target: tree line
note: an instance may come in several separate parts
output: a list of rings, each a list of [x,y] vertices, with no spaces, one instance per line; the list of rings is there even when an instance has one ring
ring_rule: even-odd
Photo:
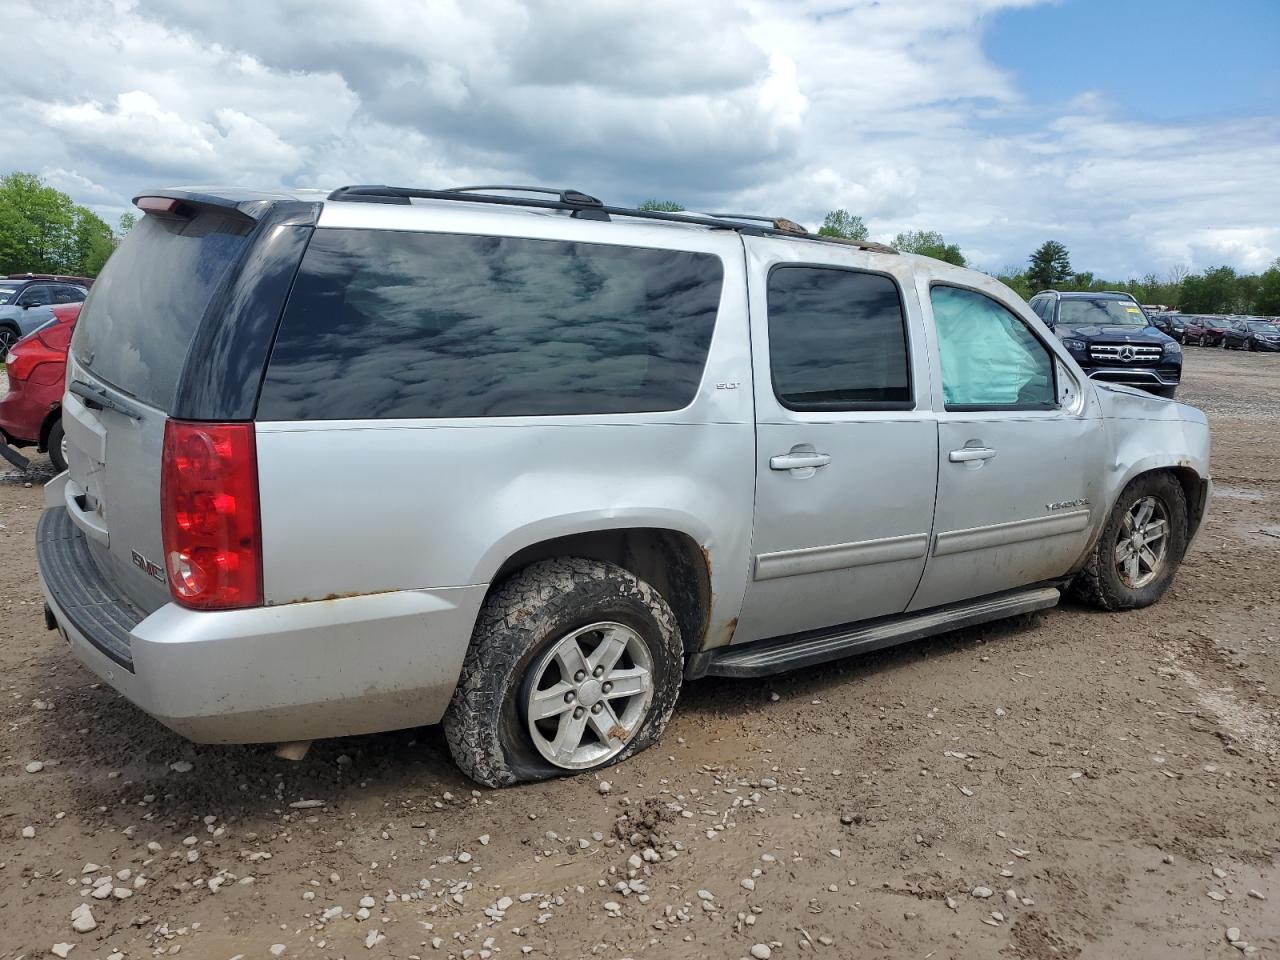
[[[132,213],[122,215],[117,232],[95,214],[31,173],[13,172],[0,178],[0,275],[30,272],[95,277],[122,236],[134,225]],[[1228,266],[1213,267],[1197,274],[1178,268],[1162,279],[1154,274],[1123,280],[1107,280],[1073,269],[1065,245],[1049,239],[1029,256],[1026,268],[1010,267],[992,274],[1026,299],[1043,289],[1069,291],[1118,290],[1130,293],[1143,303],[1167,304],[1189,313],[1237,313],[1280,316],[1280,257],[1262,274],[1242,274]],[[948,243],[938,231],[912,230],[897,234],[892,245],[901,251],[924,255],[963,267],[967,262],[958,244]],[[869,232],[863,218],[844,209],[828,211],[818,231],[819,235],[865,241]],[[669,200],[645,200],[640,209],[676,212],[686,209],[680,204]]]
[[[1185,268],[1176,268],[1162,278],[1152,272],[1140,278],[1113,280],[1100,279],[1091,272],[1077,272],[1071,267],[1069,253],[1062,243],[1050,239],[1030,255],[1027,269],[1008,268],[995,276],[1025,298],[1047,289],[1065,291],[1119,291],[1131,294],[1141,303],[1166,305],[1190,314],[1248,314],[1280,317],[1280,256],[1261,274],[1240,273],[1230,266],[1211,267],[1195,275]]]
[[[1041,290],[1080,291],[1120,291],[1130,293],[1143,304],[1164,304],[1187,313],[1280,316],[1280,256],[1261,274],[1240,273],[1230,266],[1213,267],[1195,275],[1185,268],[1176,268],[1162,279],[1152,272],[1140,278],[1109,280],[1096,277],[1093,272],[1076,272],[1071,266],[1069,252],[1061,242],[1049,239],[1029,255],[1026,268],[1012,266],[991,274],[1027,300]],[[929,256],[961,267],[967,262],[957,243],[948,243],[937,231],[915,230],[898,233],[891,244],[900,251]],[[818,231],[820,235],[856,240],[867,240],[869,231],[862,217],[841,208],[828,212]],[[678,203],[650,200],[641,209],[684,210]]]
[[[35,174],[14,172],[0,178],[0,275],[31,272],[95,277],[115,248],[117,238],[108,224],[86,207],[75,203],[68,195],[46,184]],[[133,223],[128,214],[121,222],[122,233]]]

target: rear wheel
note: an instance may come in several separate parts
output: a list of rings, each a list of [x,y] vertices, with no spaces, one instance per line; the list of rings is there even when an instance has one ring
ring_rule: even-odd
[[[15,327],[8,325],[0,325],[0,362],[2,362],[13,345],[21,336],[20,331]]]
[[[1201,347],[1207,347],[1207,339],[1205,335],[1201,334],[1198,340],[1198,345]]]
[[[1186,549],[1188,528],[1185,496],[1179,482],[1168,473],[1152,473],[1135,478],[1121,494],[1086,566],[1072,583],[1072,592],[1080,599],[1102,610],[1126,610],[1149,606],[1161,598],[1172,582]]]
[[[68,466],[66,456],[66,438],[60,418],[54,422],[50,429],[46,443],[49,457],[57,472],[61,473],[67,470]]]
[[[444,729],[455,761],[472,779],[493,787],[598,769],[617,762],[651,745],[663,731],[676,704],[683,673],[683,646],[674,614],[656,590],[623,568],[597,561],[565,558],[533,564],[501,585],[488,599],[477,622],[458,686],[444,719]]]

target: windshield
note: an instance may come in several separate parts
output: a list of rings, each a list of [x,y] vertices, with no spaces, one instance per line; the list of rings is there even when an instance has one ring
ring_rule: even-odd
[[[1068,327],[1095,325],[1127,326],[1144,327],[1148,325],[1147,317],[1137,305],[1131,301],[1119,300],[1073,300],[1063,299],[1060,304],[1059,317],[1059,324]]]
[[[21,285],[19,284],[0,284],[0,305],[8,304]]]
[[[1275,324],[1265,321],[1249,321],[1247,325],[1250,330],[1254,332],[1273,333],[1280,332],[1280,329]]]

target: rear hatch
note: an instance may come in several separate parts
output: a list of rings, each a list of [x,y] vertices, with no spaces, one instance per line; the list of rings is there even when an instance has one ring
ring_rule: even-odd
[[[81,313],[68,362],[63,420],[68,446],[67,509],[73,521],[85,533],[93,559],[104,575],[145,612],[152,612],[170,599],[165,581],[160,504],[161,456],[166,420],[174,409],[181,374],[206,309],[229,277],[249,241],[252,222],[229,211],[200,207],[183,219],[146,215],[130,232],[97,279]]]

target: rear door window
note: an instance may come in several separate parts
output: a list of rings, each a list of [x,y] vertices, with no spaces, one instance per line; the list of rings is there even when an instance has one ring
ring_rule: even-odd
[[[51,285],[45,284],[37,284],[27,287],[20,296],[20,303],[27,306],[43,306],[48,305],[52,302]]]
[[[912,407],[912,396],[904,315],[898,285],[888,276],[827,267],[785,265],[772,269],[768,283],[768,313],[770,369],[775,394],[782,405],[792,410],[840,410]]]
[[[187,220],[144,216],[108,260],[86,301],[72,344],[77,360],[99,378],[147,404],[167,411],[171,408],[182,367],[203,314],[245,246],[252,224],[241,219],[228,217],[215,210],[203,210]]]
[[[712,254],[547,240],[346,229],[318,230],[308,249],[283,317],[259,400],[259,420],[482,417],[621,413],[675,410],[690,404],[699,388],[720,301],[723,273],[722,261]]]

